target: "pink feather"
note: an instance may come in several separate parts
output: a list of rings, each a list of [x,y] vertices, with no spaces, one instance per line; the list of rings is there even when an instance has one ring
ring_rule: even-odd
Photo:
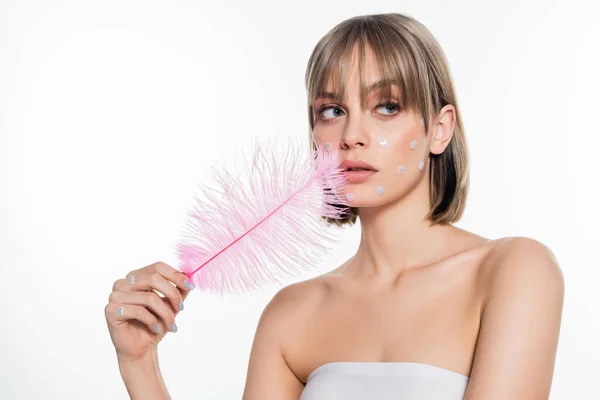
[[[313,141],[317,150],[308,151],[304,145],[287,142],[280,148],[271,144],[255,143],[252,160],[245,179],[234,177],[224,168],[211,168],[214,188],[209,189],[210,178],[202,183],[203,199],[196,197],[193,210],[188,213],[188,220],[176,249],[180,263],[180,268],[199,289],[219,294],[228,293],[240,294],[279,284],[317,266],[331,248],[327,245],[335,241],[334,232],[326,224],[322,216],[337,219],[347,215],[348,207],[340,198],[339,194],[346,180],[339,165],[337,152],[329,151]]]

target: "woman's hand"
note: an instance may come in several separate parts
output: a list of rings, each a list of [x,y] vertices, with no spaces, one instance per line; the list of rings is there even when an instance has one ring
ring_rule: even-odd
[[[186,275],[161,261],[143,268],[129,272],[124,279],[120,279],[115,282],[107,304],[105,308],[105,315],[110,335],[120,361],[136,361],[146,357],[156,350],[158,344],[168,331],[176,332],[175,316],[183,309],[183,302],[190,291],[194,286],[187,279]],[[158,292],[166,297],[161,297]]]

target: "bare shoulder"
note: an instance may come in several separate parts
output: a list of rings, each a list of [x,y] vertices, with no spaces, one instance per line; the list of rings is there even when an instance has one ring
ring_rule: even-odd
[[[275,312],[286,311],[290,308],[298,309],[298,307],[305,308],[309,308],[322,299],[328,290],[329,285],[325,274],[311,279],[294,283],[284,287],[277,292],[266,307],[266,310]]]
[[[561,268],[555,255],[550,248],[540,241],[525,236],[515,236],[496,239],[481,266],[483,281],[486,289],[488,301],[492,295],[501,296],[519,288],[525,288],[540,284],[548,290],[558,294],[564,291],[564,277]]]
[[[290,367],[287,351],[296,336],[298,330],[320,303],[327,289],[322,279],[317,278],[292,284],[278,291],[265,307],[259,320],[250,355],[245,389],[243,399],[248,400],[271,398],[282,399],[298,399],[303,388],[303,384]]]
[[[510,237],[497,240],[482,265],[482,282],[486,284],[478,340],[469,385],[465,399],[546,399],[549,395],[560,328],[564,295],[564,281],[562,272],[554,253],[544,244],[528,237]]]
[[[284,287],[277,292],[269,302],[262,313],[259,324],[263,324],[267,323],[278,327],[278,329],[292,330],[306,318],[310,318],[313,311],[317,309],[322,303],[330,289],[331,285],[328,281],[327,275],[322,275],[311,279],[294,283]]]

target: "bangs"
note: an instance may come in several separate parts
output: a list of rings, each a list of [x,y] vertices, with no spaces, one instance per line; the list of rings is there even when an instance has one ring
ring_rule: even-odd
[[[405,109],[416,109],[427,122],[429,118],[428,95],[429,89],[427,79],[419,79],[418,66],[415,57],[402,34],[386,25],[385,29],[374,23],[357,23],[346,27],[342,26],[337,34],[332,35],[324,42],[318,45],[307,70],[306,79],[311,130],[314,126],[314,113],[313,104],[318,97],[341,102],[346,96],[346,89],[352,62],[358,62],[360,85],[360,102],[363,109],[367,107],[367,100],[370,92],[377,89],[382,97],[389,99],[394,96],[393,86],[399,89],[400,106]],[[379,77],[378,82],[373,82],[368,77],[375,75]],[[355,51],[356,58],[352,59]]]

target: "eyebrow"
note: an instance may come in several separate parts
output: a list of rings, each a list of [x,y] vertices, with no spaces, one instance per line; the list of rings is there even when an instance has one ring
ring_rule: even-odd
[[[376,82],[369,86],[367,92],[369,94],[374,91],[381,88],[388,86],[392,86],[394,85],[399,86],[399,81],[396,79],[385,79]],[[315,99],[322,98],[332,99],[336,101],[342,101],[340,94],[336,93],[321,91],[323,92],[317,92]]]

